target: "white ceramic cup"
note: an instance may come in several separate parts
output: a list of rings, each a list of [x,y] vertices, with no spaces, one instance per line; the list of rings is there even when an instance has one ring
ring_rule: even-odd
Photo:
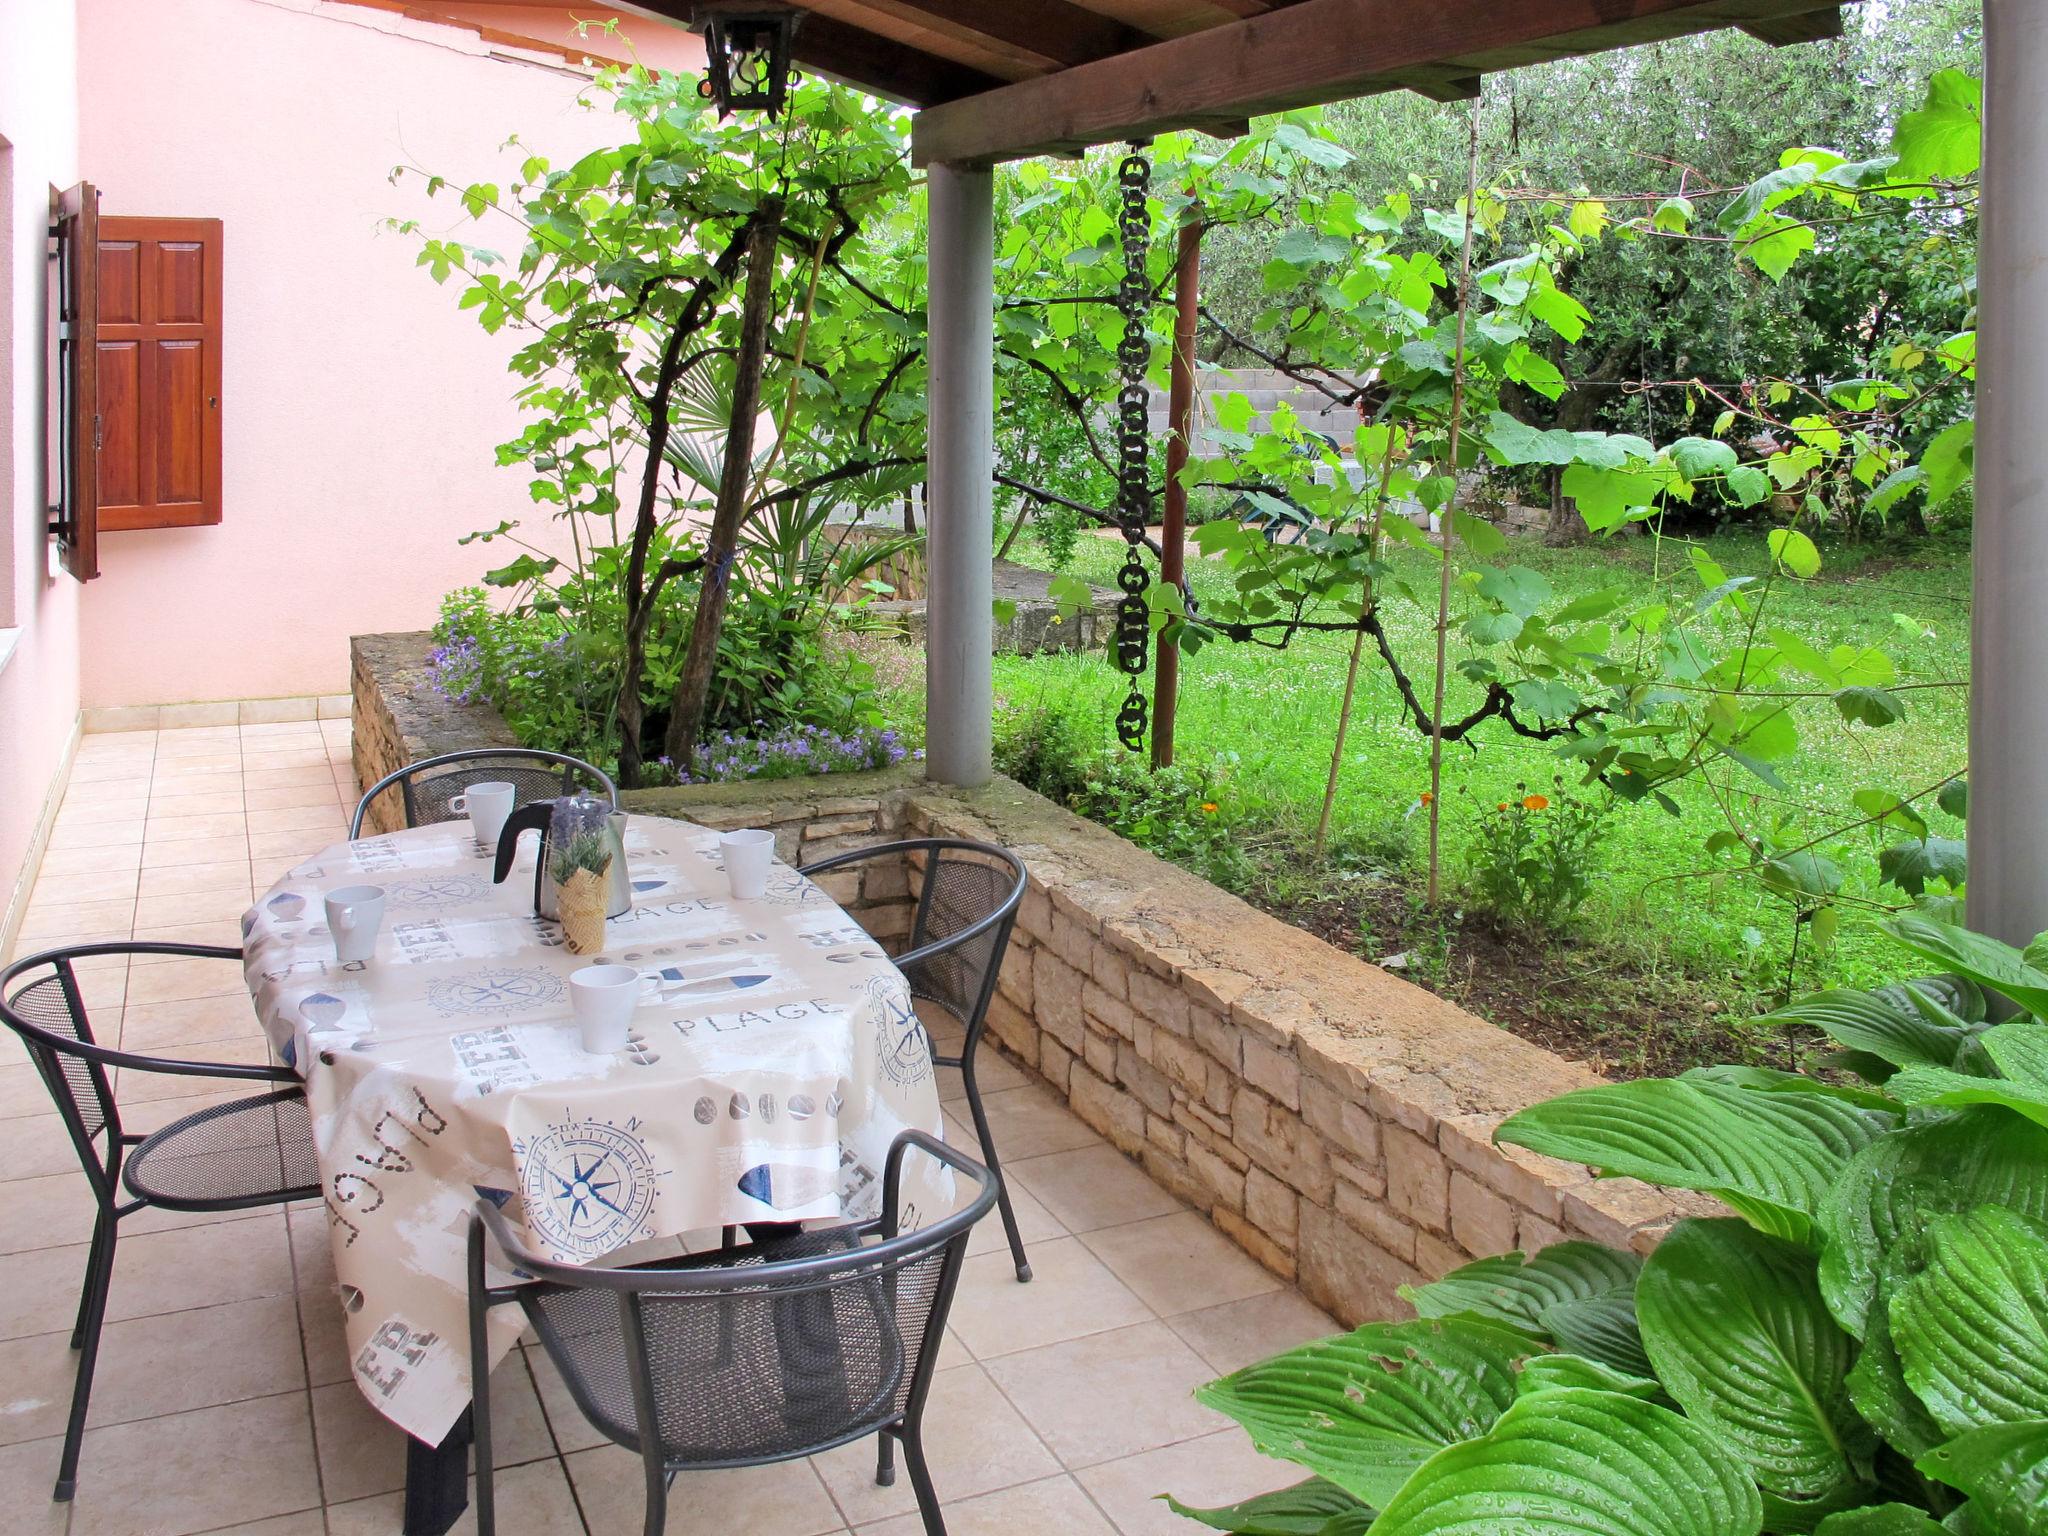
[[[372,958],[384,913],[385,891],[381,886],[359,885],[334,889],[324,898],[327,923],[335,945],[337,959],[344,964],[359,964]]]
[[[750,900],[765,896],[774,850],[774,834],[768,830],[742,829],[720,834],[720,850],[731,894],[735,899]]]
[[[629,965],[600,964],[580,968],[569,976],[572,1007],[578,1025],[583,1051],[593,1054],[614,1054],[627,1049],[630,1019],[638,1004],[656,988],[658,980]]]
[[[515,807],[516,789],[512,783],[501,781],[481,781],[472,784],[449,801],[449,808],[454,812],[468,815],[476,842],[487,848],[494,848],[505,822]]]

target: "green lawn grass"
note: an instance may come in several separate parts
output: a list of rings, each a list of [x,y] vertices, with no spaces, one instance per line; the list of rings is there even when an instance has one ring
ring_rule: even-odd
[[[1226,808],[1251,834],[1297,844],[1311,836],[1328,770],[1348,655],[1348,636],[1303,635],[1286,649],[1217,643],[1184,660],[1177,741],[1182,762],[1221,764]],[[1706,786],[1690,780],[1674,788],[1679,817],[1650,804],[1617,805],[1600,856],[1596,891],[1577,920],[1581,934],[1706,979],[1727,978],[1745,992],[1781,984],[1792,930],[1787,907],[1745,878],[1689,878],[1710,864],[1701,844],[1720,822]],[[1965,680],[1968,662],[1968,554],[1959,543],[1831,547],[1821,576],[1774,593],[1770,621],[1817,643],[1873,644],[1890,653],[1905,681]],[[1827,699],[1800,704],[1800,753],[1778,767],[1792,794],[1780,795],[1733,767],[1716,774],[1732,792],[1763,794],[1802,841],[1855,818],[1849,795],[1858,788],[1917,791],[1965,765],[1967,693],[1958,688],[1912,690],[1905,721],[1880,731],[1845,725]],[[1428,782],[1428,742],[1401,713],[1392,680],[1368,647],[1334,811],[1333,840],[1418,869],[1425,825],[1417,798]],[[1550,793],[1553,774],[1576,775],[1547,748],[1489,722],[1472,745],[1446,748],[1443,839],[1451,889],[1462,884],[1475,816],[1528,785]],[[1503,560],[1539,570],[1565,597],[1625,580],[1644,602],[1656,586],[1677,606],[1700,591],[1682,540],[1637,538],[1556,550],[1523,538]],[[1105,745],[1124,685],[1100,655],[995,658],[999,712],[1070,705],[1098,724]],[[1800,965],[1800,983],[1870,984],[1896,972],[1900,959],[1861,908],[1849,908],[1836,949]],[[1397,648],[1426,698],[1432,673],[1431,610],[1397,601],[1387,609]],[[1845,871],[1849,896],[1899,899],[1877,883],[1876,840],[1866,831],[1833,837],[1819,847]],[[1701,541],[1730,574],[1764,572],[1763,533],[1753,529]],[[1084,537],[1072,570],[1107,586],[1120,556],[1120,544]],[[1396,556],[1419,588],[1434,583],[1431,557],[1405,549]],[[1229,580],[1218,563],[1195,561],[1191,577],[1197,596]],[[1477,700],[1477,689],[1452,675],[1446,714],[1452,718]],[[1924,809],[1937,832],[1960,837],[1960,826],[1929,804]],[[1043,559],[1027,537],[1016,551],[1026,561]]]

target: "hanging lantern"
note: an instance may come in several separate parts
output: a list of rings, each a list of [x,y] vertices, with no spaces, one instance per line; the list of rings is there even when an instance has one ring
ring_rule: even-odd
[[[697,92],[716,106],[721,118],[737,110],[763,111],[773,117],[782,110],[791,76],[791,42],[804,13],[784,6],[702,4],[693,7],[693,21],[704,33],[707,67]]]

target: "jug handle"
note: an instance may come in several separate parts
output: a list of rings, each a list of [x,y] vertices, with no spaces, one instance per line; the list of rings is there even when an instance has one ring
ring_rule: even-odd
[[[543,870],[546,862],[546,845],[554,804],[553,800],[540,800],[516,809],[507,819],[500,832],[496,849],[493,883],[502,883],[510,872],[516,855],[519,836],[527,830],[538,831],[541,841],[539,865]]]

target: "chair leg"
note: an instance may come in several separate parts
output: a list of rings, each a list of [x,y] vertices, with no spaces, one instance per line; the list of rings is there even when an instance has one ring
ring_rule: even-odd
[[[947,1536],[943,1516],[925,1459],[920,1434],[915,1426],[906,1426],[903,1435],[904,1455],[917,1501],[926,1536]]]
[[[894,1485],[896,1477],[895,1452],[895,1428],[884,1427],[878,1437],[876,1484],[885,1487]]]
[[[992,1135],[983,1106],[974,1070],[974,1060],[971,1048],[963,1053],[962,1072],[966,1094],[985,1164],[997,1177],[999,1212],[1012,1255],[1018,1281],[1023,1284],[1033,1277],[1005,1181],[1002,1175]]]
[[[100,1252],[105,1239],[106,1230],[112,1223],[112,1219],[103,1207],[96,1220],[89,1250],[86,1278],[81,1287],[79,1305],[69,1347],[74,1352],[80,1349],[83,1342],[92,1291],[92,1278],[97,1272]]]
[[[477,1536],[495,1536],[495,1476],[487,1315],[487,1308],[479,1293],[480,1261],[472,1256],[472,1292],[469,1305],[470,1356],[472,1402],[469,1414],[474,1463],[476,1528]]]
[[[663,1536],[666,1519],[666,1502],[668,1487],[668,1473],[659,1457],[642,1453],[646,1489],[645,1500],[644,1536]]]
[[[110,1283],[117,1232],[113,1218],[103,1211],[99,1233],[93,1247],[76,1334],[79,1359],[58,1476],[52,1499],[67,1503],[75,1493],[78,1463]]]

